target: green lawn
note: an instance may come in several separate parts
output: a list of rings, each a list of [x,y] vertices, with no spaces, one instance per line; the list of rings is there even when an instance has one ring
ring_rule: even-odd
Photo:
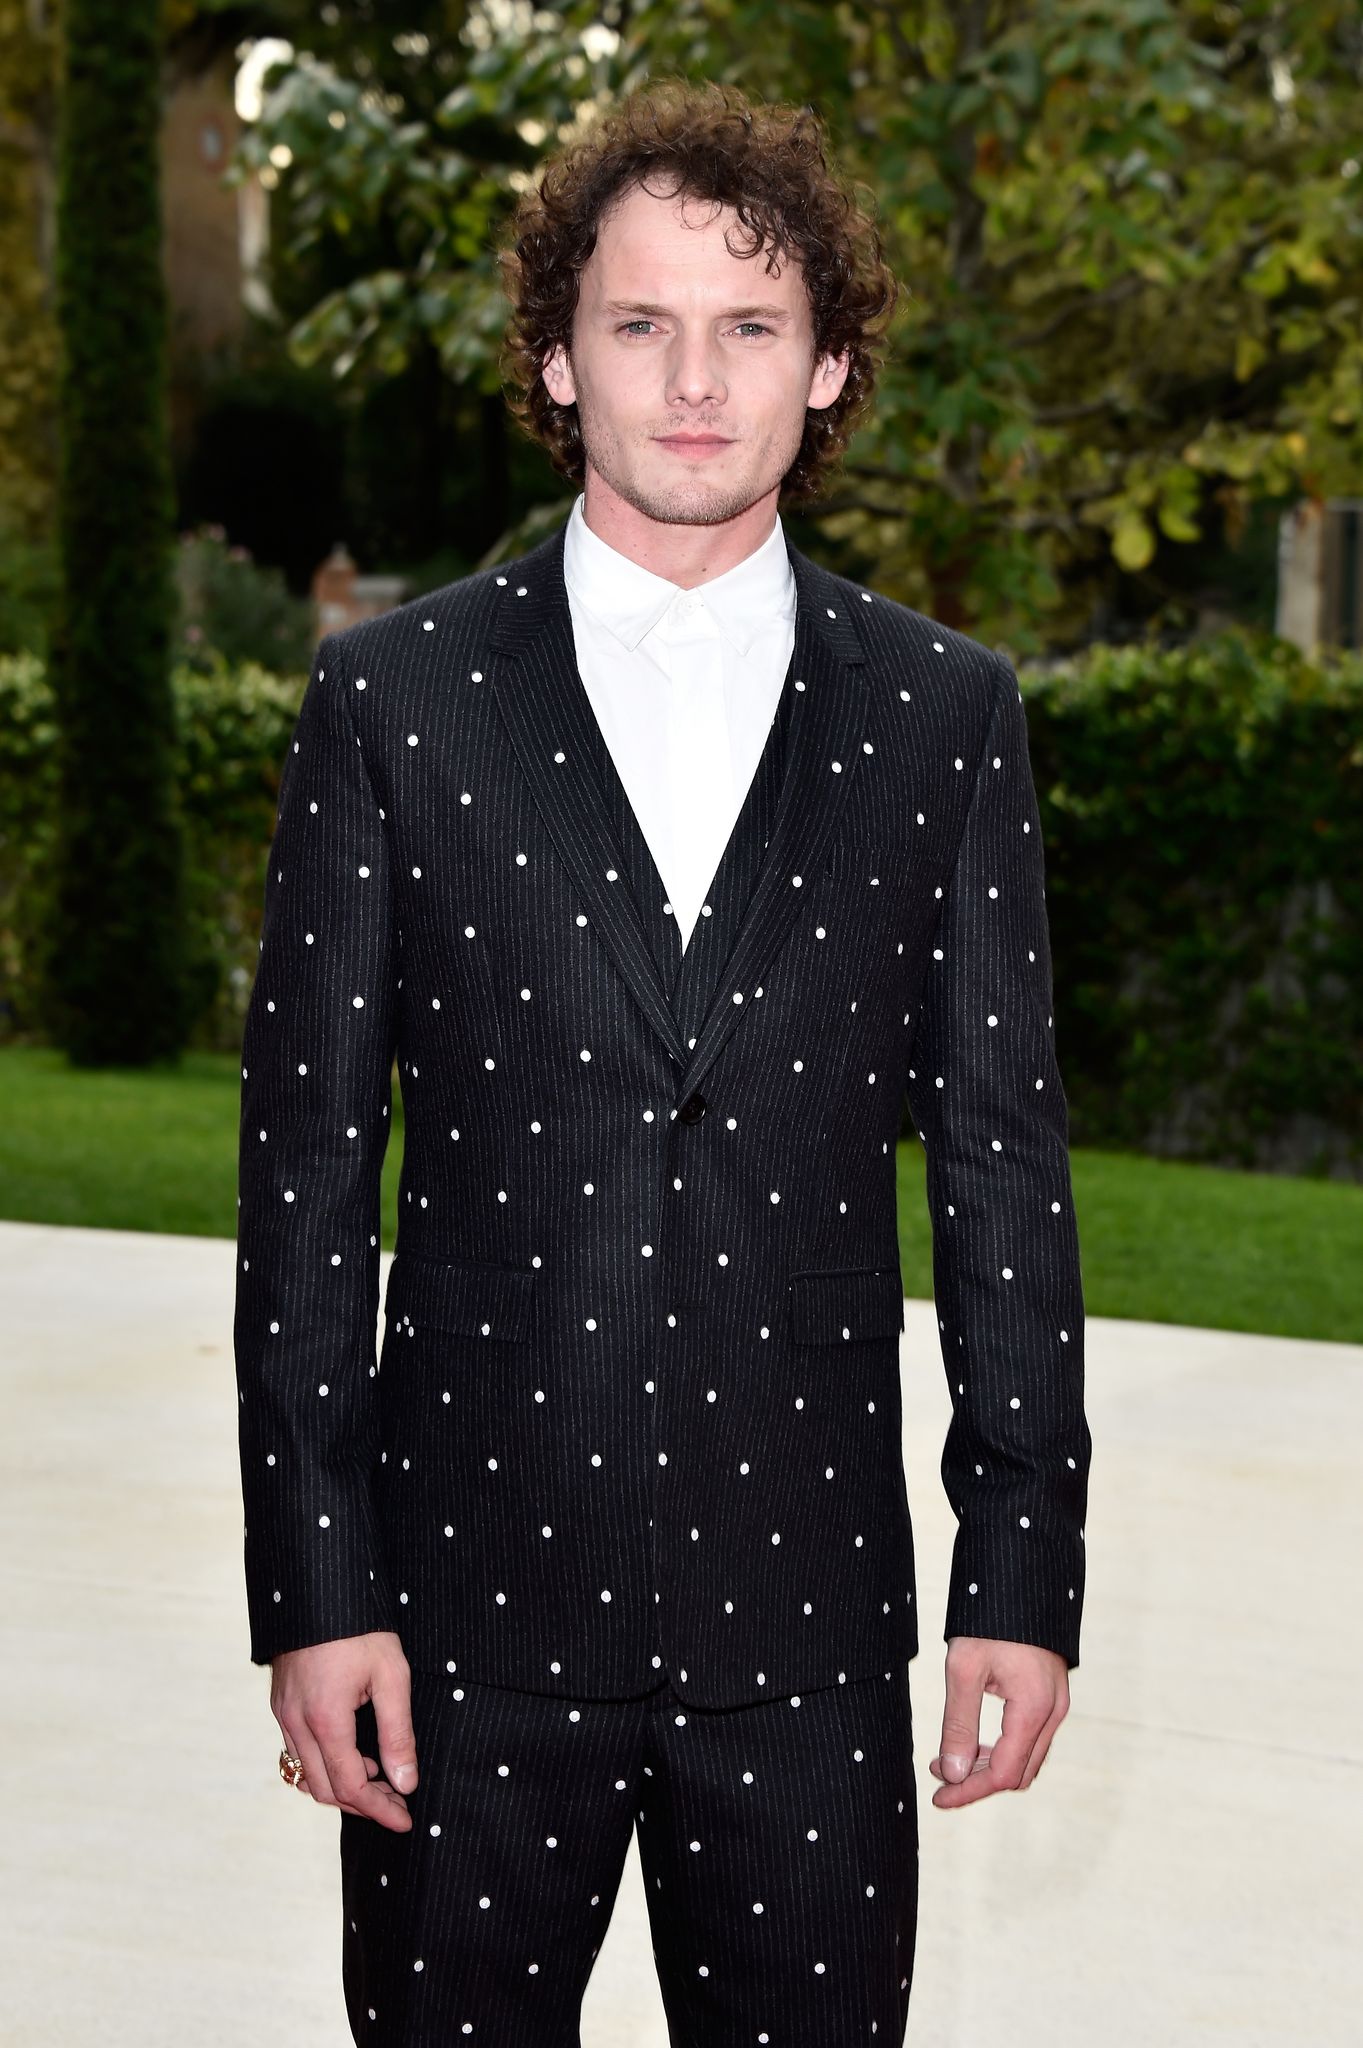
[[[1363,1187],[1151,1160],[1145,1157],[1076,1150],[1072,1161],[1087,1311],[1096,1314],[1363,1343]],[[58,1054],[37,1048],[0,1051],[0,1216],[9,1219],[229,1237],[235,1235],[239,1067],[231,1055],[189,1054],[180,1067],[133,1073],[70,1070]],[[899,1148],[900,1230],[905,1288],[911,1296],[931,1294],[931,1243],[923,1189],[923,1147],[913,1138]],[[394,1134],[385,1164],[383,1244],[394,1243],[402,1133],[401,1104],[394,1089]]]

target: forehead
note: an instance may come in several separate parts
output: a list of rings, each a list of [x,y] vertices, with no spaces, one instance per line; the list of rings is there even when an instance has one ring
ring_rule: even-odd
[[[775,303],[796,306],[803,292],[799,264],[792,251],[774,257],[769,245],[750,254],[752,236],[732,206],[692,195],[672,195],[635,185],[618,196],[600,221],[594,251],[583,273],[583,283],[601,295],[619,290],[683,283],[694,289],[728,290],[738,283]]]

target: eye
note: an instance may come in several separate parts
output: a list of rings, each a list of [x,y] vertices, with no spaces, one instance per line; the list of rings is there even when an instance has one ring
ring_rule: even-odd
[[[652,321],[645,316],[641,316],[621,324],[618,328],[617,332],[627,332],[631,330],[654,325]],[[736,329],[746,327],[755,329],[757,332],[765,334],[772,331],[766,324],[755,321],[738,322]]]

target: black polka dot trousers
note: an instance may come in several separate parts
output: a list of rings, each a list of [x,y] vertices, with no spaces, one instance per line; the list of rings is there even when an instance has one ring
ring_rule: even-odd
[[[402,1835],[354,1814],[340,1814],[344,1992],[354,2041],[377,2048],[579,2048],[582,1997],[609,1922],[631,1836],[637,1828],[654,1955],[673,2048],[835,2048],[904,2042],[914,1958],[918,1891],[918,1836],[908,1664],[888,1673],[737,1708],[700,1708],[680,1702],[667,1681],[642,1698],[578,1701],[413,1672],[411,1698],[421,1783],[407,1799],[414,1826]],[[373,1706],[357,1712],[360,1752],[378,1757]]]

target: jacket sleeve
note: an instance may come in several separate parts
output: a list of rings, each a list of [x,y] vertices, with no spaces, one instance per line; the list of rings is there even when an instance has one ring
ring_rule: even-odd
[[[396,1626],[375,1533],[368,1477],[377,1454],[375,1343],[380,1235],[380,1179],[388,1135],[397,1004],[397,940],[391,907],[388,842],[358,738],[338,636],[321,641],[281,775],[279,808],[264,889],[263,934],[243,1035],[234,1337],[251,1661],[264,1664],[283,1650]]]
[[[1068,1110],[1054,1051],[1052,979],[1040,821],[1017,677],[1006,659],[992,656],[995,695],[955,865],[946,883],[909,1058],[909,1104],[925,1152],[939,1336],[953,1410],[940,1468],[957,1523],[943,1635],[1019,1640],[1050,1648],[1076,1666],[1085,1579],[1084,1526],[1091,1441],[1083,1405],[1084,1308],[1068,1149]]]

